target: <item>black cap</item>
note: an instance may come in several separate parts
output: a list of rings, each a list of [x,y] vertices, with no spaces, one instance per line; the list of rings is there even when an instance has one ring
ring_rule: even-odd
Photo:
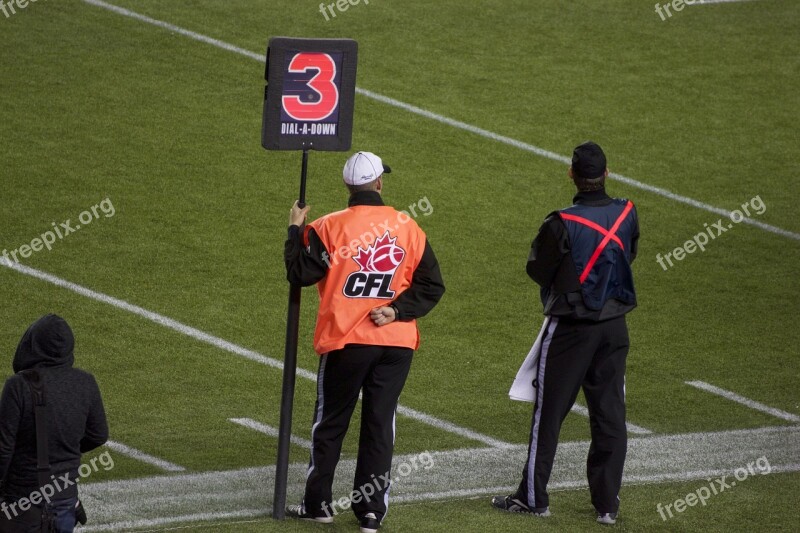
[[[578,178],[587,179],[593,179],[601,177],[605,172],[607,165],[606,157],[600,146],[593,142],[588,141],[581,144],[574,149],[572,159],[572,167],[574,176]]]

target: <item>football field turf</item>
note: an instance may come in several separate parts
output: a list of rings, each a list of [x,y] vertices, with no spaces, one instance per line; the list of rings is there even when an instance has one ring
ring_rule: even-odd
[[[443,301],[420,324],[422,342],[399,403],[395,469],[428,452],[433,464],[397,477],[395,497],[382,531],[585,531],[596,527],[583,474],[588,424],[580,406],[564,422],[551,495],[552,518],[545,521],[494,512],[487,501],[517,484],[530,428],[531,404],[509,401],[507,391],[542,322],[540,295],[524,268],[531,239],[548,212],[569,205],[573,192],[565,161],[574,146],[590,138],[604,147],[613,174],[608,191],[636,202],[642,234],[634,270],[639,307],[628,316],[631,344],[627,370],[627,408],[631,439],[618,529],[633,531],[796,531],[800,522],[800,377],[798,312],[800,239],[798,164],[800,3],[780,0],[694,4],[662,20],[650,2],[374,0],[323,16],[318,3],[304,0],[113,0],[41,0],[0,18],[0,78],[3,198],[0,225],[0,324],[0,377],[8,377],[16,344],[30,322],[50,311],[65,317],[76,333],[76,365],[95,373],[104,395],[111,430],[113,467],[92,473],[82,488],[91,522],[85,530],[348,531],[357,529],[352,513],[342,512],[332,527],[270,519],[287,292],[282,256],[287,214],[297,194],[300,154],[263,151],[260,141],[265,46],[269,36],[350,37],[360,42],[353,149],[374,151],[393,167],[383,195],[397,209],[430,205],[416,217],[438,255],[447,288]],[[317,290],[305,289],[288,501],[299,502],[314,402],[317,358],[311,347]],[[308,200],[313,218],[347,205],[340,172],[347,153],[310,153]],[[673,504],[726,476],[738,484],[678,513]],[[347,495],[358,432],[349,432],[334,496]],[[62,235],[46,248],[31,242],[56,228]],[[672,503],[672,518],[657,510]]]

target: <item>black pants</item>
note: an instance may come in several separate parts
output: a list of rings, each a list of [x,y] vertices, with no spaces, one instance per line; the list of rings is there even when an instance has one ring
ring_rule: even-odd
[[[8,503],[0,499],[0,533],[42,533],[42,519],[43,507],[31,506],[27,511],[18,513],[19,507],[10,507]],[[77,523],[76,514],[77,496],[63,499],[52,500],[50,507],[55,516],[56,533],[72,533]],[[13,503],[17,499],[11,499]]]
[[[317,382],[317,399],[312,430],[312,449],[303,503],[305,511],[314,516],[331,516],[351,506],[358,519],[371,511],[378,519],[382,520],[387,511],[390,474],[395,434],[395,411],[411,365],[413,350],[407,348],[353,345],[321,356]],[[353,491],[348,497],[351,501],[342,506],[332,500],[332,485],[336,466],[339,460],[342,444],[359,395],[363,389],[360,438]]]
[[[573,321],[551,317],[545,330],[539,364],[537,398],[535,403],[527,461],[523,470],[523,477],[515,497],[535,508],[544,508],[550,504],[546,488],[551,472],[561,426],[574,403],[581,385],[587,401],[590,418],[591,442],[587,463],[587,473],[592,502],[599,513],[617,512],[619,505],[619,493],[627,447],[627,434],[625,420],[625,369],[629,343],[626,321],[623,317],[597,323]]]

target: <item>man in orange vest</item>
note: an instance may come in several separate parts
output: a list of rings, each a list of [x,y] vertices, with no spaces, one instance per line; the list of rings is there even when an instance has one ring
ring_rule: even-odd
[[[526,269],[529,276],[540,286],[545,318],[539,337],[519,372],[510,392],[511,398],[535,402],[528,453],[519,488],[511,495],[493,497],[492,504],[497,509],[546,517],[550,515],[547,487],[555,455],[561,425],[575,401],[579,390],[583,388],[590,416],[591,444],[587,460],[587,474],[592,503],[597,513],[597,523],[615,525],[619,507],[619,495],[627,446],[625,414],[625,371],[629,342],[625,315],[637,306],[631,265],[638,252],[639,227],[636,210],[631,200],[608,197],[604,187],[608,171],[604,152],[596,143],[586,142],[575,148],[569,173],[578,191],[571,206],[549,214],[532,244]]]
[[[311,435],[312,447],[303,503],[287,507],[287,515],[329,524],[341,509],[332,499],[332,483],[343,440],[360,392],[362,396],[361,430],[353,490],[344,508],[350,505],[360,523],[362,533],[375,533],[387,512],[395,428],[395,410],[410,368],[413,352],[420,345],[416,319],[425,315],[438,303],[445,290],[437,260],[425,234],[408,214],[385,205],[382,200],[383,174],[392,172],[377,155],[359,151],[347,160],[342,174],[350,195],[348,207],[315,220],[301,230],[310,207],[292,206],[284,255],[289,283],[305,286],[317,284],[320,300],[314,340],[315,350],[320,356],[317,384],[317,397]]]

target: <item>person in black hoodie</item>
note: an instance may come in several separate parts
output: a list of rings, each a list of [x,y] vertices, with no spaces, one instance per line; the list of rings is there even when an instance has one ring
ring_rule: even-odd
[[[23,336],[17,348],[13,364],[14,375],[7,380],[0,397],[0,527],[0,533],[39,531],[42,507],[34,505],[25,510],[34,494],[46,494],[52,489],[55,493],[51,498],[51,507],[57,516],[56,525],[58,533],[71,533],[75,527],[78,490],[74,482],[78,479],[82,453],[88,452],[104,444],[108,438],[108,428],[98,384],[90,373],[74,368],[74,335],[64,318],[51,314],[43,317],[30,326]],[[37,453],[34,408],[30,387],[20,373],[27,370],[37,370],[44,385],[48,423],[48,448],[53,486],[45,492],[39,485],[37,474]]]

